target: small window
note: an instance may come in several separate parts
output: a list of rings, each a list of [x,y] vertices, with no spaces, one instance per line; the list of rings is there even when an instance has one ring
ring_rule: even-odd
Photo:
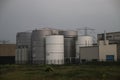
[[[108,39],[112,38],[112,36],[107,36]]]
[[[106,55],[106,61],[114,61],[114,55]]]

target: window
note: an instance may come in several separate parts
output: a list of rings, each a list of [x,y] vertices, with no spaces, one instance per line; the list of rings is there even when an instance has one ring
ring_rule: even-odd
[[[111,39],[113,37],[111,36],[107,36],[107,39]]]
[[[114,55],[106,55],[106,61],[114,61]]]

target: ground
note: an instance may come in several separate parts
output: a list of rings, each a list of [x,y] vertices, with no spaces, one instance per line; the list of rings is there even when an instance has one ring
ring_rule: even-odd
[[[120,65],[105,65],[87,64],[71,65],[17,65],[14,64],[10,65],[0,65],[0,80],[119,80],[120,78]]]

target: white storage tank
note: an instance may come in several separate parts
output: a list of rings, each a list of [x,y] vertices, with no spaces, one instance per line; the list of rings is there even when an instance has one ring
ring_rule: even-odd
[[[80,47],[91,46],[93,45],[93,38],[90,36],[78,36],[78,38],[76,42],[76,58],[79,58],[80,54],[79,56],[79,51]]]
[[[46,64],[64,64],[64,39],[63,35],[50,35],[52,36],[47,36],[46,39]]]

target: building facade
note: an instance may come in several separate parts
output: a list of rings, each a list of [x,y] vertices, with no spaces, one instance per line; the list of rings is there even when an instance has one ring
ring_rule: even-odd
[[[0,64],[11,64],[15,63],[15,56],[16,48],[16,44],[0,44]]]
[[[88,61],[117,61],[117,45],[115,44],[107,44],[109,43],[107,40],[105,45],[104,42],[105,41],[100,41],[98,46],[94,46],[80,47],[80,54],[79,52],[80,56],[80,60],[81,62]]]
[[[109,40],[109,43],[112,44],[117,44],[117,60],[120,61],[120,32],[109,32],[111,33],[106,33],[106,39]],[[105,39],[105,34],[103,33],[101,34],[99,34],[97,35],[98,41],[103,40]]]

